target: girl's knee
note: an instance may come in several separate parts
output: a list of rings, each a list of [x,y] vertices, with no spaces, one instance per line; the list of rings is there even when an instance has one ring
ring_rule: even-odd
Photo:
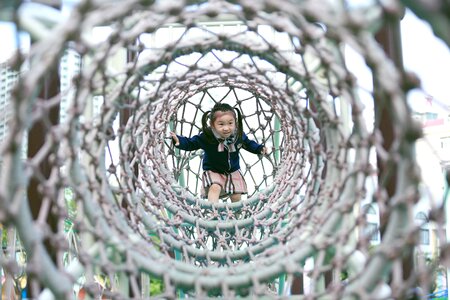
[[[221,187],[219,184],[213,183],[209,188],[210,192],[211,190],[216,192],[218,191],[220,192],[222,188]]]
[[[217,184],[213,184],[209,187],[208,196],[208,200],[215,203],[218,202],[220,195],[221,190],[221,186]]]
[[[232,194],[230,197],[230,198],[232,202],[236,202],[241,200],[241,194]]]

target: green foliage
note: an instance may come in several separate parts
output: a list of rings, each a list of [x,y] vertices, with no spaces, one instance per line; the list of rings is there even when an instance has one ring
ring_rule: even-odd
[[[75,217],[77,212],[77,208],[73,190],[70,188],[65,188],[64,192],[64,196],[66,201],[66,204],[68,209],[68,213],[70,218],[74,218]]]
[[[150,277],[150,295],[152,296],[162,294],[164,290],[164,285],[162,279]]]
[[[76,217],[77,213],[77,207],[75,199],[73,190],[70,188],[65,188],[64,191],[64,197],[66,202],[66,206],[68,211],[68,216],[65,220],[64,228],[65,232],[68,232],[73,230],[73,221]]]
[[[340,280],[343,281],[347,280],[348,278],[348,272],[347,270],[343,270],[340,274]]]
[[[436,283],[438,275],[438,274],[442,269],[443,267],[439,265],[439,258],[435,257],[431,258],[432,257],[426,257],[425,260],[427,265],[430,269],[431,273],[431,281],[430,290],[427,292],[431,293],[434,292],[437,288],[437,283]]]
[[[7,248],[8,242],[8,238],[7,229],[6,231],[3,227],[2,232],[2,247],[3,249]]]

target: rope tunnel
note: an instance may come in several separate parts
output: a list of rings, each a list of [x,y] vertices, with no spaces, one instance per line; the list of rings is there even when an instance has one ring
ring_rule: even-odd
[[[11,115],[8,135],[2,144],[1,192],[1,222],[16,229],[27,259],[21,267],[28,278],[33,294],[44,299],[68,299],[83,290],[91,296],[115,299],[197,297],[280,297],[299,294],[308,299],[327,297],[335,299],[369,299],[400,298],[415,286],[425,287],[430,283],[428,277],[412,273],[405,277],[405,260],[415,248],[417,229],[411,211],[419,197],[420,176],[412,148],[420,133],[409,112],[403,74],[386,55],[371,31],[377,22],[400,15],[401,10],[392,3],[359,8],[346,3],[332,5],[325,1],[85,1],[75,7],[68,21],[55,29],[55,33],[35,43],[28,57],[17,56],[11,67],[21,71],[11,95]],[[202,151],[188,152],[176,149],[168,138],[170,130],[188,137],[201,131],[201,115],[219,101],[241,109],[245,133],[271,150],[265,157],[241,152],[242,172],[249,187],[247,198],[235,203],[226,200],[214,205],[199,196]],[[369,67],[374,83],[374,91],[361,87],[355,74],[346,66],[346,52],[349,47]],[[365,230],[367,223],[366,212],[361,205],[362,200],[377,204],[382,215],[382,240],[375,248],[370,241],[373,232]],[[61,57],[75,57],[79,66],[69,78],[59,77],[61,89],[52,95],[43,96],[49,77],[65,73],[58,67]],[[386,148],[380,128],[380,118],[364,109],[375,103],[390,113],[395,143]],[[43,135],[37,151],[31,156],[33,130],[39,126]],[[8,270],[10,261],[3,255],[1,265]],[[58,120],[52,119],[51,111],[59,110]],[[107,28],[107,33],[95,34],[95,30]],[[388,189],[393,180],[396,184],[393,192]],[[29,193],[34,182],[37,190]]]

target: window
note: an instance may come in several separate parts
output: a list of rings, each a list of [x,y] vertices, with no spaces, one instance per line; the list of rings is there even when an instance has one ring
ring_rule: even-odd
[[[365,211],[367,215],[376,215],[376,212],[372,205],[368,204],[364,206],[363,207],[363,211]]]
[[[370,237],[370,241],[373,242],[378,242],[380,233],[379,232],[379,227],[378,222],[379,222],[377,213],[375,209],[372,205],[368,204],[363,206],[362,211],[365,215],[366,222],[367,222],[364,228],[363,229],[363,235],[366,237]]]
[[[442,137],[440,140],[441,144],[441,148],[442,150],[449,149],[450,151],[450,136],[448,137]]]
[[[438,117],[437,113],[428,112],[426,113],[425,114],[425,119],[428,120],[433,120],[437,119],[437,115]]]
[[[418,222],[419,227],[420,225],[419,234],[420,244],[425,245],[430,245],[430,237],[429,222],[427,216],[422,212],[421,212],[416,215],[416,219]]]
[[[378,224],[374,223],[367,223],[364,229],[364,236],[370,236],[370,241],[375,241],[373,242],[379,241],[379,231]]]

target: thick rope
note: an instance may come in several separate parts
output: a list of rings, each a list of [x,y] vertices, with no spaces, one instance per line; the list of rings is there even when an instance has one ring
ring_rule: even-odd
[[[415,286],[428,287],[430,270],[423,266],[406,279],[398,280],[405,254],[414,249],[418,230],[411,212],[419,197],[420,177],[412,148],[420,134],[409,113],[401,74],[386,56],[369,30],[375,22],[401,13],[393,4],[375,5],[367,11],[330,5],[325,1],[147,1],[94,2],[85,0],[75,9],[68,21],[33,47],[28,60],[19,56],[14,66],[32,64],[21,75],[10,95],[11,111],[6,138],[2,141],[2,159],[0,199],[0,222],[16,229],[28,258],[24,267],[40,297],[68,298],[82,286],[89,294],[117,298],[173,298],[185,293],[201,297],[222,295],[226,297],[288,295],[295,278],[305,278],[303,295],[309,299],[327,295],[333,298],[380,299],[404,295]],[[198,197],[198,179],[201,153],[176,152],[166,138],[171,129],[188,136],[198,133],[200,116],[213,102],[231,102],[244,112],[246,134],[274,148],[268,157],[241,157],[247,182],[253,186],[248,198],[235,204],[225,202],[214,205]],[[384,149],[379,130],[367,124],[357,79],[343,62],[343,45],[350,46],[364,58],[378,82],[377,92],[390,100],[382,104],[392,113],[395,141],[391,149]],[[68,87],[51,100],[37,97],[43,78],[67,48],[82,63]],[[379,245],[373,247],[370,242],[371,232],[364,231],[367,223],[361,201],[377,203],[382,214],[383,235]],[[34,157],[24,160],[22,155],[27,133],[39,120],[46,126],[45,143]],[[32,220],[25,192],[31,178],[38,180],[43,197],[38,220]],[[102,43],[88,37],[94,27],[108,25],[112,31]],[[64,115],[55,126],[48,122],[48,109],[60,104]],[[381,165],[392,166],[393,174],[375,184],[379,170],[373,152]],[[3,255],[0,262],[6,272],[14,274],[15,259]],[[58,231],[52,232],[44,222],[49,214],[59,219]],[[394,196],[388,196],[386,184],[395,177],[397,182]],[[47,179],[39,167],[45,161],[51,170]],[[214,25],[218,19],[229,31]],[[345,283],[338,279],[341,274],[348,274]],[[366,91],[371,101],[376,97],[372,91]],[[150,289],[156,285],[162,287],[151,294]],[[324,280],[331,272],[335,280]]]

